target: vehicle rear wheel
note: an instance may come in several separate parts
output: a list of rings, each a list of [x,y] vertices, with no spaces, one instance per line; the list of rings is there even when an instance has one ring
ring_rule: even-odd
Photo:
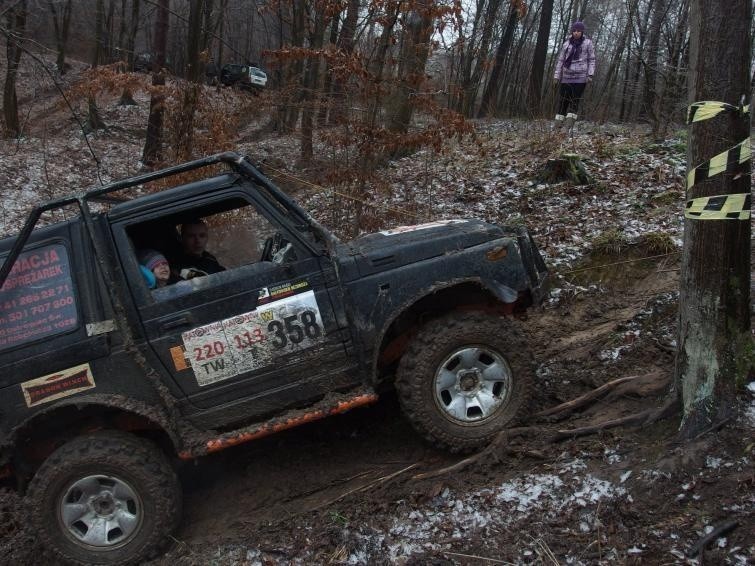
[[[399,364],[396,383],[402,408],[415,429],[430,442],[451,452],[470,452],[487,445],[495,435],[522,416],[529,402],[533,370],[533,366],[523,334],[516,321],[484,315],[455,313],[426,324],[415,338]]]
[[[167,538],[177,526],[180,518],[182,493],[176,474],[164,454],[149,442],[119,431],[104,431],[78,437],[57,449],[42,465],[31,482],[28,494],[32,511],[32,522],[43,545],[60,560],[72,564],[101,564],[114,565],[138,563],[151,557],[167,542]]]

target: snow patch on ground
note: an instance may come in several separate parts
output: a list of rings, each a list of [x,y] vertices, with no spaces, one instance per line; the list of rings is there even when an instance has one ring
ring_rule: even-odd
[[[461,541],[472,534],[491,535],[504,529],[516,529],[518,524],[525,524],[529,515],[537,509],[538,515],[552,517],[570,510],[590,508],[601,501],[618,499],[626,494],[626,489],[592,475],[571,475],[576,467],[571,463],[562,470],[562,475],[550,474],[531,474],[503,483],[496,487],[483,489],[465,494],[458,494],[448,489],[424,506],[399,514],[387,530],[360,529],[358,536],[366,547],[384,547],[393,563],[397,563],[413,555],[441,548],[455,541]],[[362,548],[353,550],[348,559],[349,564],[364,563],[365,558],[372,558]],[[579,529],[588,533],[594,527],[590,520],[582,520]]]

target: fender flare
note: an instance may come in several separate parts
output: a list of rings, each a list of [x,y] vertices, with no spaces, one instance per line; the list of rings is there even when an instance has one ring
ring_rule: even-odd
[[[52,414],[59,410],[72,407],[79,409],[90,407],[99,407],[116,409],[124,413],[131,414],[141,417],[153,423],[168,436],[177,454],[182,448],[184,443],[175,426],[161,407],[139,400],[130,398],[121,395],[99,394],[91,394],[68,398],[51,404],[43,410],[36,412],[22,421],[9,432],[4,443],[0,448],[2,455],[0,463],[5,465],[18,444],[18,436],[21,431],[34,426],[34,422]]]
[[[377,367],[381,352],[380,348],[389,330],[398,318],[415,304],[424,298],[438,292],[462,285],[472,283],[489,292],[497,299],[503,303],[511,303],[517,301],[518,293],[514,290],[493,280],[479,277],[469,277],[454,279],[424,287],[397,308],[392,316],[388,318],[379,331],[375,342],[377,346],[373,352],[370,370],[370,378],[373,382],[377,376]]]

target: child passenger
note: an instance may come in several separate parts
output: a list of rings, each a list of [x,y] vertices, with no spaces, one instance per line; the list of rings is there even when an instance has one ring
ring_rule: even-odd
[[[148,249],[139,252],[137,256],[139,261],[141,270],[147,282],[150,289],[160,288],[178,281],[178,279],[174,279],[171,273],[170,266],[166,258],[159,252],[155,250]]]

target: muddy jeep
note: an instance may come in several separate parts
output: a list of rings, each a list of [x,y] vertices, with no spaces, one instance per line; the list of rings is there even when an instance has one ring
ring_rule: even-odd
[[[127,564],[141,561],[159,552],[180,521],[182,492],[175,471],[175,464],[376,401],[380,393],[395,386],[405,414],[424,439],[455,453],[477,450],[526,411],[532,377],[530,358],[517,315],[541,301],[547,276],[544,263],[526,229],[509,229],[477,220],[448,220],[390,229],[341,243],[244,157],[225,153],[61,198],[34,208],[19,235],[0,242],[0,388],[1,475],[26,495],[36,535],[56,560],[76,564]],[[145,248],[175,262],[182,252],[181,226],[199,219],[209,228],[209,247],[224,270],[152,288],[139,261]],[[142,186],[158,179],[162,185],[188,176],[199,180],[150,193]],[[35,228],[41,216],[73,208],[68,220]]]

